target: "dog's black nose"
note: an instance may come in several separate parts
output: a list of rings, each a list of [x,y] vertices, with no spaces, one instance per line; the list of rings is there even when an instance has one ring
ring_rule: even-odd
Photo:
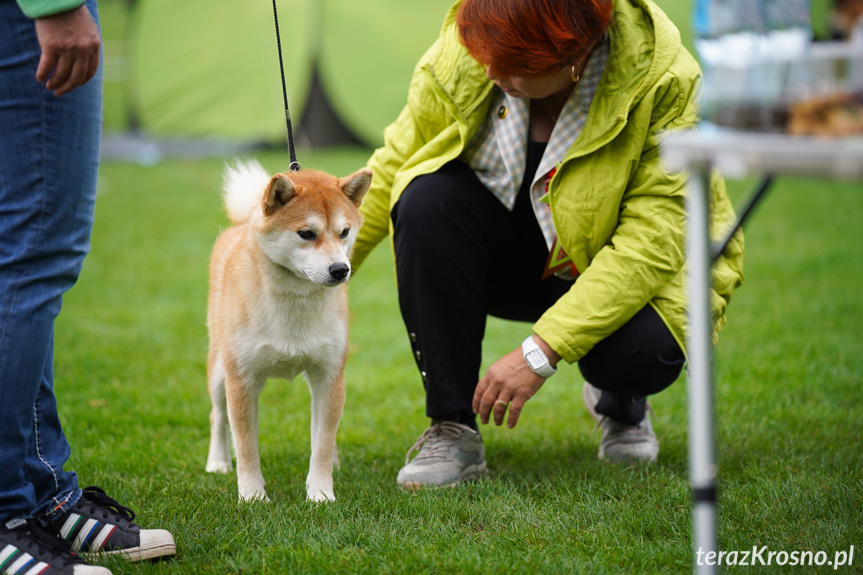
[[[348,274],[350,270],[349,266],[344,263],[337,263],[330,266],[329,269],[330,276],[334,279],[339,281],[344,279]]]

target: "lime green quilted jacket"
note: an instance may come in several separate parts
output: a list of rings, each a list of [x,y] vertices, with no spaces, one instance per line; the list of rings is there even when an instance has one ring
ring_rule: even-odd
[[[701,68],[681,44],[678,30],[651,0],[615,0],[613,20],[609,28],[610,56],[584,128],[560,163],[549,185],[549,200],[559,239],[581,273],[571,289],[536,322],[532,329],[568,362],[576,362],[596,344],[623,325],[648,302],[663,319],[683,349],[687,330],[684,258],[685,230],[685,175],[666,171],[660,160],[658,141],[664,131],[693,128],[697,122],[696,94]],[[454,17],[458,3],[449,10],[438,39],[416,65],[405,108],[384,133],[385,145],[374,152],[367,165],[374,173],[374,181],[361,209],[365,219],[353,255],[354,267],[359,267],[372,248],[391,233],[390,211],[409,182],[415,177],[433,172],[460,155],[487,113],[493,84],[460,43]],[[739,233],[713,269],[712,311],[715,343],[733,290],[743,282],[743,237]],[[722,178],[714,176],[711,183],[711,231],[716,237],[726,230],[734,215]]]

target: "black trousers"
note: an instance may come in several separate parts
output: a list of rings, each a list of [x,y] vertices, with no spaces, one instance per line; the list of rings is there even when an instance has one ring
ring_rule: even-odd
[[[416,178],[405,190],[392,211],[400,307],[426,391],[426,414],[432,418],[453,414],[472,417],[472,399],[479,376],[483,338],[488,315],[511,320],[534,322],[572,286],[572,282],[555,277],[540,280],[549,252],[526,193],[519,193],[514,210],[510,213],[465,164],[457,160],[442,167],[438,172]],[[615,420],[637,423],[644,416],[645,396],[664,390],[678,378],[684,362],[683,353],[656,312],[648,304],[616,332],[595,346],[578,364],[584,377],[603,392],[599,407]]]

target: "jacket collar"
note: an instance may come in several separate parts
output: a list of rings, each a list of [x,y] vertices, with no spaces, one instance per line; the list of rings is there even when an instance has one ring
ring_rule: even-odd
[[[571,151],[578,149],[581,154],[588,153],[614,137],[625,126],[629,112],[641,100],[660,77],[668,70],[681,48],[680,33],[663,12],[650,0],[615,0],[613,19],[608,31],[611,44],[611,49],[604,76],[597,92],[601,97],[594,99],[587,123]]]
[[[593,100],[587,122],[570,151],[570,155],[584,155],[600,147],[615,137],[625,126],[629,112],[644,96],[675,59],[681,47],[679,32],[663,12],[650,0],[614,0],[613,17],[608,31],[611,48],[606,70],[597,92],[602,96]],[[467,138],[476,132],[486,113],[491,99],[493,84],[486,76],[484,68],[470,56],[460,42],[456,22],[456,12],[462,0],[458,0],[449,10],[443,24],[439,41],[440,53],[433,63],[428,63],[424,66],[433,79],[437,92],[448,101],[457,116]]]

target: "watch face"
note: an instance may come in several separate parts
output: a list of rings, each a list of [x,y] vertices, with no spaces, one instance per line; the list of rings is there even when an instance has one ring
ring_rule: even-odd
[[[526,356],[527,361],[532,368],[537,369],[541,367],[545,363],[542,358],[540,354],[535,351],[530,351]]]
[[[524,359],[531,370],[542,377],[546,378],[555,373],[556,369],[552,367],[548,359],[540,347],[530,337],[523,342],[522,346]]]

